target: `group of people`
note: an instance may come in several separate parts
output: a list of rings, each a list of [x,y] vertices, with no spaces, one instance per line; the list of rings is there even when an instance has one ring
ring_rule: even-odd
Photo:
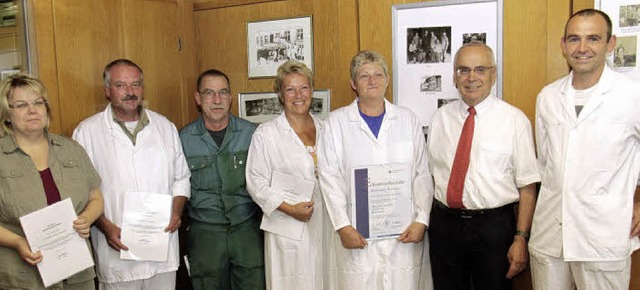
[[[105,95],[109,103],[105,110],[81,122],[70,139],[48,132],[50,109],[44,84],[28,75],[15,75],[2,82],[0,93],[0,288],[43,289],[35,265],[44,259],[40,252],[32,252],[21,228],[18,217],[70,197],[78,216],[72,227],[85,239],[91,237],[100,289],[174,289],[179,262],[177,230],[182,225],[183,207],[190,221],[186,239],[191,281],[194,289],[494,289],[511,289],[511,279],[530,266],[534,289],[627,289],[630,277],[630,254],[640,247],[640,203],[633,200],[640,172],[640,84],[608,68],[605,59],[617,44],[609,17],[597,9],[577,11],[567,22],[560,48],[572,70],[567,76],[545,87],[537,98],[535,140],[529,119],[519,110],[491,94],[498,70],[492,49],[480,41],[465,44],[455,53],[453,79],[461,100],[443,105],[433,116],[426,142],[417,117],[409,110],[390,103],[385,97],[390,76],[384,57],[373,51],[361,51],[351,60],[351,86],[358,96],[350,105],[332,111],[324,122],[310,114],[314,76],[307,66],[292,59],[279,66],[274,86],[284,110],[280,116],[257,127],[231,114],[231,82],[225,73],[211,68],[199,75],[194,99],[202,114],[178,132],[170,120],[144,107],[143,70],[130,60],[120,59],[107,64],[103,74]],[[392,198],[405,197],[410,218],[392,238],[368,239],[367,230],[354,223],[354,180],[360,169],[378,166],[406,173],[408,196],[398,191],[384,197],[392,204],[401,202]],[[164,229],[170,236],[168,260],[164,262],[122,260],[119,253],[129,249],[120,239],[125,195],[150,192],[172,196],[171,219]],[[94,271],[91,267],[55,285],[55,289],[93,289]]]
[[[450,45],[449,39],[445,31],[442,31],[439,38],[433,31],[424,30],[422,38],[417,31],[410,40],[408,48],[408,57],[410,63],[433,63],[444,62]]]

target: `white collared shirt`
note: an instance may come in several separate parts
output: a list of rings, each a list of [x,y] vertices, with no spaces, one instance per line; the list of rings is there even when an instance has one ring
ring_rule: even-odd
[[[469,209],[485,209],[496,208],[519,200],[519,193],[518,189],[540,181],[535,155],[531,125],[526,116],[518,109],[491,95],[476,106],[475,125],[468,170],[465,180],[463,195],[463,205]],[[463,101],[455,101],[440,108],[433,116],[429,131],[427,144],[430,168],[435,181],[435,198],[445,205],[449,178],[462,128],[468,114],[468,107]]]

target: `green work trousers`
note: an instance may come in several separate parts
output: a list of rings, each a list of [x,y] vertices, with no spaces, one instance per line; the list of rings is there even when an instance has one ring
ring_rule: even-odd
[[[265,289],[264,250],[264,243],[263,232],[259,228],[259,214],[255,217],[236,226],[215,225],[192,221],[187,236],[187,243],[192,286],[194,290],[208,290],[217,289],[224,290],[228,289],[233,290],[256,290]]]

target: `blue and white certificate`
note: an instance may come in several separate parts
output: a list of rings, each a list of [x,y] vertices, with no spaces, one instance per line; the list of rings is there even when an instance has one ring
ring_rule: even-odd
[[[372,240],[398,237],[413,220],[412,183],[409,163],[395,163],[391,164],[374,165],[357,167],[352,168],[351,200],[352,210],[352,224],[365,239]]]

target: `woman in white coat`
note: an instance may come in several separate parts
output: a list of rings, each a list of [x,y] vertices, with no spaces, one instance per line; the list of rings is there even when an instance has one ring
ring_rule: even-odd
[[[319,290],[324,289],[323,284],[323,205],[317,180],[316,167],[316,138],[322,131],[321,122],[309,113],[313,92],[312,71],[301,62],[290,60],[281,65],[278,69],[275,84],[275,90],[284,109],[282,114],[275,119],[260,125],[254,133],[248,154],[246,175],[247,189],[255,202],[261,207],[264,214],[261,227],[265,232],[265,265],[267,289],[300,289]],[[276,181],[284,175],[286,182]]]
[[[325,123],[324,133],[319,141],[318,154],[319,179],[329,217],[340,238],[335,244],[338,284],[336,288],[353,290],[398,289],[432,289],[431,274],[428,259],[428,243],[423,241],[433,197],[433,184],[428,168],[424,136],[416,116],[407,109],[393,105],[384,99],[389,80],[387,66],[381,54],[370,51],[362,51],[352,58],[351,65],[351,86],[358,96],[350,105],[331,112]],[[351,191],[353,168],[373,165],[400,165],[409,172],[410,193],[406,193],[412,201],[407,203],[411,214],[401,226],[401,233],[394,237],[376,240],[366,240],[353,222]]]

